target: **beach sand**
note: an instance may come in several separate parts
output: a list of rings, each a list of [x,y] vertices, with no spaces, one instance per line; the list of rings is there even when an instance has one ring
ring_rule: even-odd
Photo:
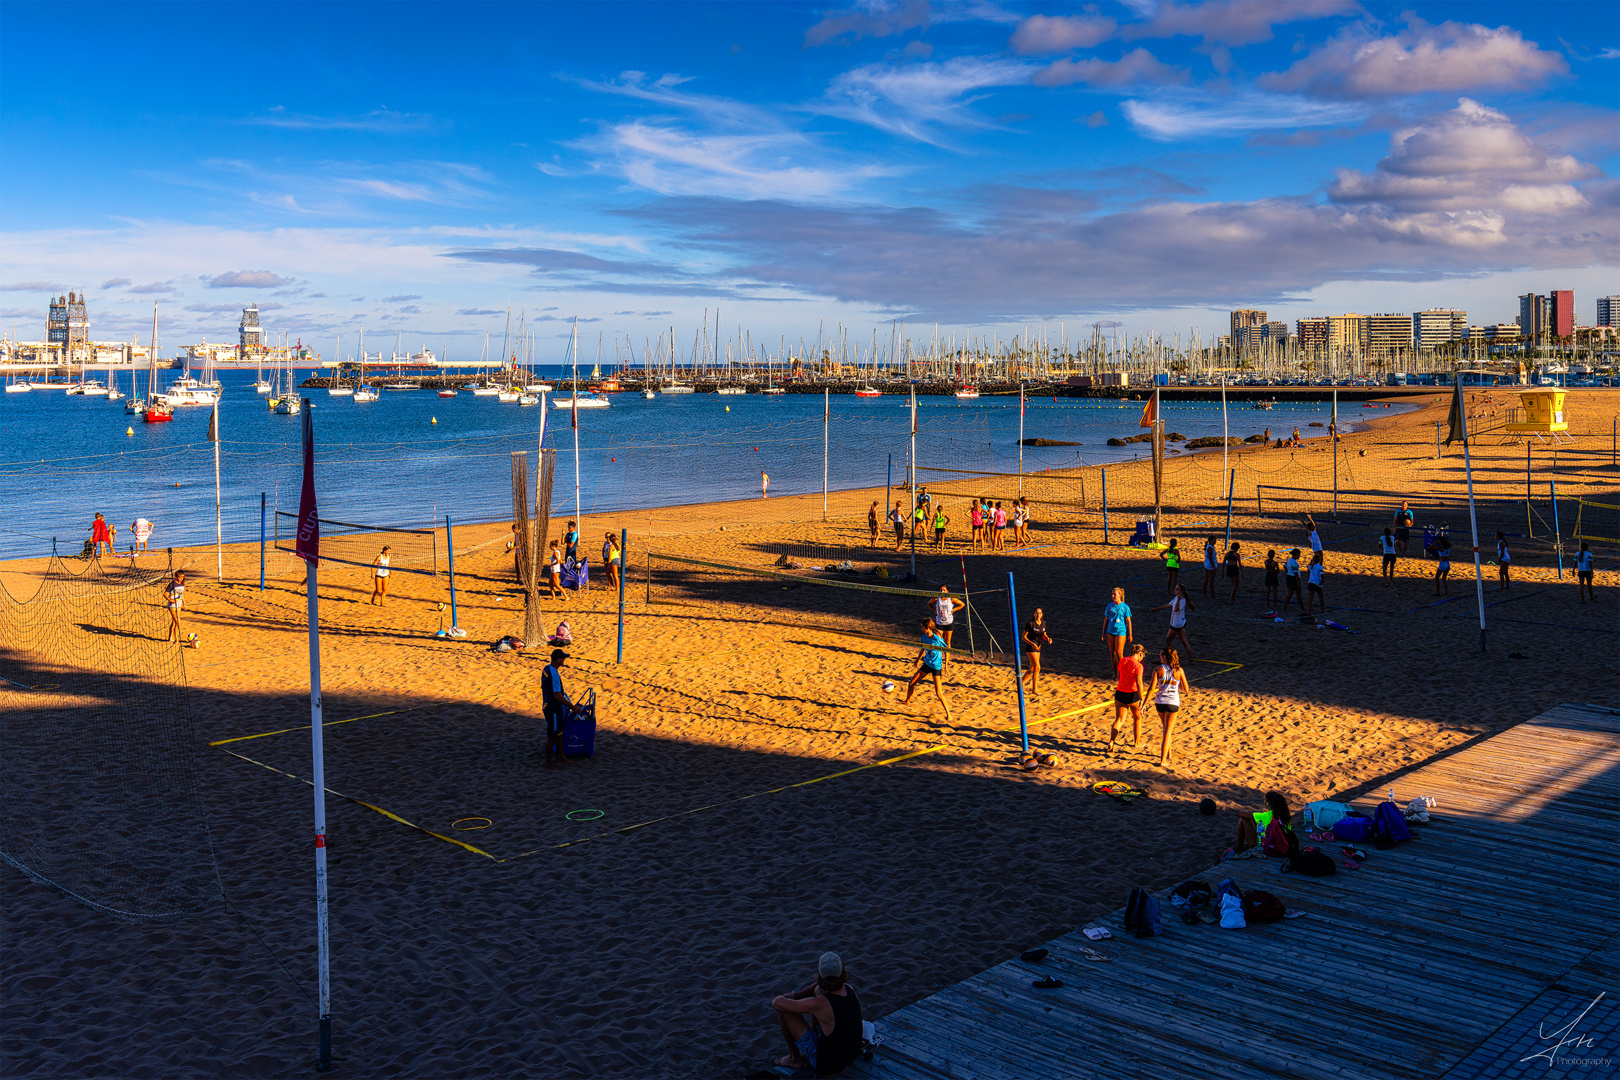
[[[599,578],[588,595],[543,605],[545,624],[572,623],[569,690],[598,693],[597,756],[548,771],[540,759],[538,675],[549,648],[492,654],[489,643],[524,626],[503,524],[457,529],[457,609],[465,640],[439,638],[448,578],[394,573],[387,607],[370,607],[367,568],[323,564],[321,603],[325,719],[326,751],[332,905],[332,1006],[339,1076],[737,1076],[781,1053],[768,1000],[808,980],[821,950],[844,955],[869,1017],[882,1015],[1122,904],[1132,886],[1160,887],[1207,869],[1267,789],[1294,803],[1391,785],[1406,800],[1400,771],[1569,699],[1614,704],[1613,571],[1600,572],[1599,604],[1579,606],[1569,559],[1561,582],[1549,543],[1516,538],[1513,589],[1487,595],[1490,647],[1481,654],[1467,544],[1458,542],[1450,602],[1434,606],[1431,562],[1409,553],[1393,586],[1381,584],[1374,526],[1325,522],[1330,616],[1354,632],[1266,619],[1255,555],[1305,544],[1300,523],[1238,504],[1231,529],[1250,557],[1238,604],[1200,597],[1200,571],[1188,568],[1192,689],[1178,720],[1174,764],[1158,767],[1158,720],[1145,717],[1142,746],[1105,753],[1112,673],[1098,636],[1109,589],[1122,584],[1151,658],[1166,630],[1164,570],[1153,552],[1102,544],[1097,513],[1039,513],[1030,550],[918,556],[924,587],[972,585],[976,657],[952,657],[949,722],[923,687],[909,707],[880,686],[910,676],[920,598],[809,586],[659,561],[649,595],[646,552],[766,568],[785,553],[839,553],[894,577],[845,579],[900,587],[909,553],[865,552],[865,507],[883,491],[837,492],[822,523],[820,494],[644,512],[584,522],[593,555],[605,529],[630,530],[625,663],[615,663],[616,598]],[[176,552],[194,572],[185,624],[201,641],[183,654],[196,730],[196,765],[226,903],[166,924],[135,925],[98,914],[9,869],[4,875],[2,1059],[7,1076],[289,1076],[307,1073],[315,1050],[313,882],[308,691],[302,586],[288,555],[273,553],[268,589],[258,591],[256,548],[229,552],[228,581],[213,583],[214,552]],[[1460,447],[1434,459],[1434,424],[1449,402],[1441,393],[1416,412],[1375,421],[1341,441],[1341,464],[1360,489],[1460,492]],[[1055,769],[1018,769],[1018,709],[1008,657],[1007,572],[1013,572],[1022,617],[1041,605],[1053,634],[1040,692],[1026,702],[1032,743],[1059,756]],[[88,620],[66,627],[48,654],[0,653],[20,682],[72,681],[107,648]],[[1524,496],[1524,446],[1483,437],[1471,454],[1481,493]],[[1616,472],[1603,454],[1559,463],[1560,498],[1616,490]],[[1245,449],[1245,468],[1322,475],[1326,438],[1295,451]],[[1608,436],[1620,394],[1571,392],[1574,429]],[[1220,534],[1206,502],[1198,511],[1165,515],[1192,563],[1204,535]],[[1220,451],[1167,462],[1167,490],[1220,476]],[[1014,482],[981,478],[949,484],[948,507],[979,489],[1012,499]],[[151,587],[145,615],[122,614],[132,641],[163,633]],[[1125,806],[1090,789],[1104,777],[1145,787],[1150,796]],[[0,579],[14,596],[30,595],[41,567],[9,563]],[[0,711],[25,718],[44,692],[6,689]],[[1141,487],[1144,464],[1111,468],[1110,484]],[[119,814],[117,785],[109,785],[94,810]],[[118,670],[130,679],[159,677],[131,659]]]

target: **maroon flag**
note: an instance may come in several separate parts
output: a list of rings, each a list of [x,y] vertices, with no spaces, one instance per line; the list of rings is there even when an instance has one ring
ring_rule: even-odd
[[[299,506],[298,525],[295,544],[295,555],[313,565],[319,562],[319,526],[314,477],[314,455],[312,417],[307,403],[302,411],[303,482]]]

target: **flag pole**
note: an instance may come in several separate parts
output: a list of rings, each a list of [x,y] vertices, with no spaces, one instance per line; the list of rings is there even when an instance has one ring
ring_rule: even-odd
[[[216,580],[223,582],[222,535],[221,502],[220,493],[220,457],[219,402],[216,396],[209,426],[209,439],[213,443],[214,455],[216,524]]]
[[[830,424],[830,391],[824,387],[824,418],[823,479],[823,507],[822,520],[826,522],[828,509],[828,471]]]
[[[917,511],[917,481],[916,438],[917,428],[915,387],[913,384],[910,394],[910,411],[911,415],[910,432],[910,505],[906,520],[911,535],[910,550],[910,570],[909,581],[916,581],[916,570],[915,557],[917,521],[915,516]]]
[[[295,553],[306,562],[306,589],[309,654],[313,804],[315,840],[318,991],[318,1072],[331,1070],[330,949],[328,922],[328,887],[323,732],[318,605],[319,522],[314,480],[314,451],[311,403],[305,398],[302,409],[303,479]]]
[[[1020,389],[1019,437],[1018,448],[1018,495],[1023,496],[1024,435],[1024,427],[1026,403],[1025,398],[1025,386],[1021,381]]]

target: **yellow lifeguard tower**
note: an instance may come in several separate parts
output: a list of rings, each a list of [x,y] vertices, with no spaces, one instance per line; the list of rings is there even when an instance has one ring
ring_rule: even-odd
[[[1541,388],[1518,391],[1522,408],[1512,410],[1503,430],[1516,435],[1533,435],[1543,440],[1559,441],[1560,436],[1567,441],[1574,441],[1567,433],[1568,424],[1565,418],[1564,403],[1566,394],[1565,390]]]

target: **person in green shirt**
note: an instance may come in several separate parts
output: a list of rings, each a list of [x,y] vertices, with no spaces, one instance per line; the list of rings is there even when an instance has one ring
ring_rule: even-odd
[[[1180,555],[1175,538],[1169,538],[1167,547],[1158,553],[1160,558],[1164,561],[1167,574],[1167,595],[1174,596],[1180,569]]]
[[[934,552],[942,552],[945,534],[950,520],[946,513],[943,502],[935,502],[934,507],[933,519],[934,541]]]

